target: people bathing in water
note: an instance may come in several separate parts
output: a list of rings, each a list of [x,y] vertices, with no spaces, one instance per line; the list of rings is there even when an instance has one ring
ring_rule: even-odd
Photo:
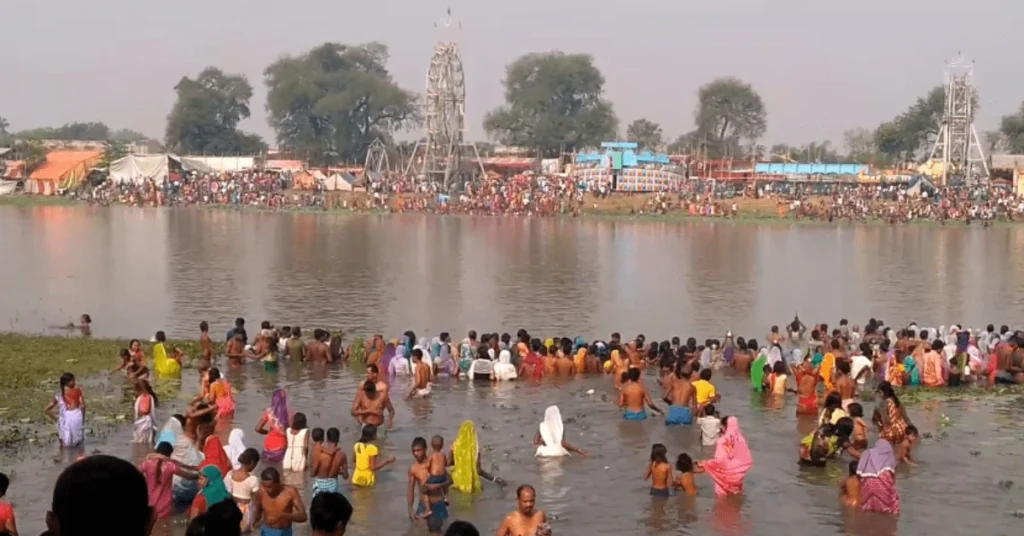
[[[540,457],[558,457],[576,453],[583,456],[589,455],[586,451],[568,442],[564,437],[564,427],[559,408],[555,406],[549,406],[545,412],[544,421],[540,424],[538,433],[535,435],[533,443],[537,448],[535,456]]]
[[[844,505],[853,508],[858,507],[860,499],[860,477],[858,473],[859,460],[854,460],[849,462],[848,471],[848,476],[842,482],[840,488],[840,499]]]
[[[413,440],[412,451],[414,462],[410,467],[408,474],[409,481],[407,497],[408,514],[411,521],[426,519],[428,531],[431,535],[440,535],[444,522],[448,516],[446,489],[454,483],[446,470],[446,458],[443,452],[443,439],[436,435],[432,442],[433,452],[428,456],[426,452],[427,445],[424,438],[418,437]],[[419,506],[414,511],[415,497],[415,489],[419,487]]]
[[[79,447],[84,441],[84,429],[86,406],[83,392],[76,384],[75,376],[70,373],[65,373],[60,377],[57,394],[50,402],[43,412],[57,423],[58,436],[61,449]]]
[[[721,418],[713,404],[709,404],[704,407],[702,416],[698,417],[697,422],[701,432],[701,438],[702,446],[716,446],[722,430]]]
[[[543,510],[535,510],[536,491],[531,485],[522,485],[516,490],[517,504],[517,509],[505,517],[497,532],[497,536],[539,536],[545,533],[545,527],[547,523],[547,518]],[[550,535],[550,529],[546,529],[546,534]]]
[[[618,405],[624,411],[623,418],[627,420],[644,420],[648,417],[644,408],[648,407],[657,414],[661,414],[661,411],[651,398],[650,394],[646,387],[639,383],[641,375],[639,368],[630,368],[626,374],[628,381],[621,388]]]
[[[349,479],[346,454],[340,448],[340,432],[338,428],[331,427],[326,431],[326,443],[316,450],[312,457],[313,494],[336,492],[338,488],[338,477]]]
[[[254,473],[260,461],[260,455],[256,449],[247,448],[238,457],[239,468],[233,470],[225,480],[225,487],[242,513],[241,530],[247,533],[252,527],[252,502],[254,495],[260,490],[260,481]]]
[[[673,488],[681,491],[688,496],[693,496],[697,494],[697,490],[693,475],[704,472],[703,468],[694,462],[688,454],[683,453],[678,456],[675,468],[678,472],[673,482]]]
[[[379,470],[395,462],[396,458],[392,456],[382,460],[379,457],[379,449],[372,443],[376,440],[377,426],[370,424],[363,426],[360,439],[354,446],[355,469],[352,474],[352,485],[360,487],[372,487],[376,484],[375,473]]]
[[[650,496],[663,497],[668,497],[670,494],[670,488],[674,481],[672,473],[672,467],[667,458],[667,449],[664,444],[653,444],[650,456],[650,460],[643,480],[652,480],[650,492]]]

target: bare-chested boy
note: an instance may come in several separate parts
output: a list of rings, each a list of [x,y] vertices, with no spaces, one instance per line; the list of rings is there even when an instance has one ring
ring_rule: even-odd
[[[507,515],[498,530],[497,536],[534,536],[542,525],[546,525],[546,516],[543,511],[534,509],[536,492],[531,485],[522,485],[517,490],[517,510]]]
[[[388,429],[392,429],[395,411],[388,396],[380,394],[376,388],[376,384],[372,381],[368,380],[363,383],[363,391],[361,395],[356,395],[351,412],[352,416],[356,418],[360,425],[371,424],[375,426],[380,426],[384,420],[384,411],[388,410]]]
[[[426,442],[424,438],[418,437],[413,440],[412,447],[414,462],[410,467],[408,474],[409,478],[407,491],[408,513],[410,520],[421,519],[426,519],[429,533],[433,535],[440,535],[445,520],[448,516],[447,504],[443,497],[446,486],[452,484],[446,473],[442,482],[432,478],[430,472],[431,460],[428,460],[426,453]],[[421,500],[419,508],[414,510],[417,485],[420,492]],[[444,461],[442,453],[442,466]]]
[[[643,385],[639,383],[640,377],[640,370],[636,368],[630,368],[627,374],[628,381],[621,388],[619,400],[619,407],[624,410],[624,419],[629,420],[645,420],[647,417],[645,406],[650,408],[656,413],[660,414],[661,410],[656,406],[651,398],[648,390]]]
[[[564,377],[571,377],[577,374],[575,363],[572,355],[565,355],[563,351],[562,356],[557,358],[555,362],[555,367],[558,375]]]
[[[241,366],[243,361],[247,356],[243,335],[237,332],[227,344],[225,354],[233,367]]]
[[[541,359],[543,363],[543,375],[549,377],[557,374],[557,362],[556,351],[553,351],[553,347],[541,347],[540,352]]]
[[[261,532],[261,536],[291,536],[293,523],[303,523],[307,521],[307,514],[302,500],[296,488],[292,486],[285,486],[281,484],[280,474],[277,469],[271,467],[264,470],[261,474],[261,488],[258,492],[253,502],[254,507],[253,520],[254,525],[262,519],[263,525]]]
[[[696,405],[696,391],[690,381],[691,374],[688,368],[680,362],[676,368],[668,397],[670,402],[665,422],[666,425],[687,424],[692,424]]]
[[[430,382],[431,372],[430,367],[422,361],[423,356],[423,352],[420,348],[415,348],[412,353],[415,381],[414,385],[407,395],[406,399],[417,397],[424,397],[429,395],[431,391],[431,386]]]
[[[327,429],[326,436],[326,443],[320,447],[313,460],[312,467],[312,474],[314,478],[313,487],[313,494],[324,492],[338,492],[338,475],[347,481],[348,477],[347,462],[346,454],[339,448],[340,432],[336,427]]]
[[[215,351],[209,333],[209,324],[205,321],[201,321],[200,326],[201,335],[199,339],[201,347],[201,352],[200,356],[199,369],[200,374],[204,373],[212,366],[215,355]]]
[[[837,361],[836,366],[838,372],[838,376],[835,382],[835,389],[839,392],[842,403],[843,410],[848,412],[848,408],[851,403],[855,402],[856,383],[851,376],[851,366],[850,361],[844,359]]]
[[[305,359],[315,363],[327,364],[331,362],[330,348],[326,341],[329,337],[328,333],[321,329],[314,329],[314,338],[305,345]]]

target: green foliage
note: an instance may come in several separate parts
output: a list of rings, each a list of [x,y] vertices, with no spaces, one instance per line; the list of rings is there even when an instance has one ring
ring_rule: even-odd
[[[47,150],[42,143],[36,140],[23,141],[19,140],[13,143],[13,152],[5,156],[10,159],[15,160],[21,160],[25,162],[26,174],[32,172],[46,161]]]
[[[656,149],[662,146],[663,142],[663,133],[660,125],[644,118],[633,121],[627,128],[626,133],[626,137],[628,141],[637,143],[641,148]]]
[[[880,125],[875,132],[875,145],[881,154],[894,161],[912,161],[922,159],[929,150],[939,130],[946,106],[945,86],[936,86],[924,96],[919,98],[908,110],[895,118]],[[974,111],[978,110],[977,93],[972,96]]]
[[[103,141],[110,138],[111,131],[107,125],[101,122],[72,122],[56,128],[49,127],[36,128],[18,132],[14,135],[19,139],[28,140],[76,140]]]
[[[698,101],[695,113],[695,122],[697,135],[706,146],[709,156],[714,157],[737,156],[741,154],[740,143],[745,140],[752,141],[763,136],[767,128],[767,112],[760,96],[751,85],[736,78],[728,77],[717,79],[701,87],[698,92]]]
[[[365,362],[366,354],[366,341],[364,337],[358,336],[353,341],[349,348],[349,362],[353,364],[362,364]]]
[[[252,87],[244,76],[227,74],[214,67],[207,67],[194,79],[183,77],[175,87],[177,99],[169,115],[166,130],[166,142],[169,149],[184,154],[252,155],[266,150],[266,145],[259,136],[240,132],[237,127],[241,120],[250,117],[249,103],[253,92]]]
[[[999,130],[1008,151],[1013,154],[1024,154],[1024,104],[1023,102],[1017,112],[1003,117],[1001,121]]]
[[[419,124],[421,118],[415,94],[400,87],[392,78],[386,67],[389,56],[387,47],[379,42],[353,46],[327,42],[300,56],[283,58],[267,67],[264,73],[268,93],[267,104],[270,125],[275,131],[278,143],[319,166],[339,162],[363,162],[367,148],[374,139],[379,137],[387,143],[397,131]]]
[[[545,155],[553,156],[563,151],[572,151],[614,138],[618,129],[618,122],[612,106],[604,97],[604,77],[589,55],[552,52],[526,54],[507,66],[504,83],[506,104],[487,114],[483,125],[488,134],[505,144],[537,148]]]
[[[785,144],[777,144],[770,147],[764,156],[773,160],[805,162],[810,163],[828,163],[833,164],[845,161],[845,157],[838,152],[832,145],[830,141],[827,140],[822,142],[813,142],[800,146],[792,146]]]
[[[127,146],[124,142],[116,141],[107,141],[104,145],[104,150],[100,165],[102,167],[109,168],[112,163],[128,155],[128,150]]]

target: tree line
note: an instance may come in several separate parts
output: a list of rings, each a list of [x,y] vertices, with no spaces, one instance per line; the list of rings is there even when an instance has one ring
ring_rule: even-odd
[[[393,143],[395,134],[421,126],[424,117],[419,94],[401,87],[388,72],[388,46],[375,42],[356,45],[326,43],[299,55],[282,57],[263,70],[263,81],[268,91],[266,109],[278,146],[315,165],[361,161],[375,137]],[[856,128],[845,132],[840,147],[827,140],[800,145],[760,145],[768,125],[768,109],[753,85],[732,76],[710,81],[698,89],[691,130],[672,140],[665,139],[661,125],[647,118],[636,119],[625,127],[625,138],[653,150],[704,155],[709,158],[749,158],[829,163],[848,161],[883,165],[925,158],[932,145],[945,104],[945,87],[937,86],[909,106],[906,111],[872,129]],[[507,66],[503,81],[505,103],[485,115],[483,128],[495,142],[535,149],[541,155],[554,156],[620,138],[620,121],[605,93],[605,78],[590,55],[555,52],[525,54]],[[175,87],[176,100],[167,118],[164,143],[167,150],[185,154],[256,154],[268,149],[261,136],[241,131],[237,125],[251,115],[252,84],[244,75],[228,73],[216,67],[207,67],[194,77],[184,76]],[[95,139],[115,143],[145,139],[142,134],[127,130],[113,131],[102,123],[73,123],[59,127],[11,133],[8,122],[0,116],[0,143],[13,134],[20,139]],[[998,129],[984,135],[988,150],[1024,153],[1024,102],[1019,109],[1003,118]]]

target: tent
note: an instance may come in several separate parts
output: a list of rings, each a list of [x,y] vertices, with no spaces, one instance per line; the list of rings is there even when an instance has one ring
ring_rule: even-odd
[[[116,182],[128,182],[141,183],[147,180],[152,180],[159,185],[168,180],[169,174],[169,158],[167,154],[151,155],[136,155],[132,154],[112,162],[109,171],[110,179]]]
[[[81,182],[99,162],[103,153],[99,151],[52,151],[46,155],[46,162],[33,171],[25,182],[24,189],[26,193],[46,195],[55,195],[59,189],[67,189],[77,187]]]
[[[351,191],[354,189],[355,177],[348,173],[335,173],[325,179],[324,180],[324,186],[326,191]]]
[[[213,156],[181,156],[182,166],[200,168],[204,166],[211,169],[215,172],[234,172],[247,170],[255,167],[256,157],[235,157]]]

